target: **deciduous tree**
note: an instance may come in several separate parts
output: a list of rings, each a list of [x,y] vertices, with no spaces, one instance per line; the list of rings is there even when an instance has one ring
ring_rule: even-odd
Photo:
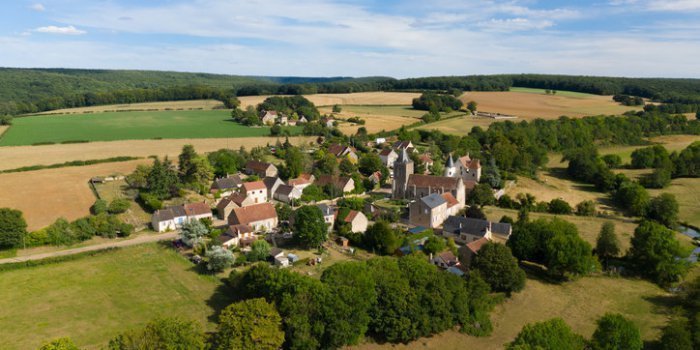
[[[324,219],[321,209],[316,206],[303,206],[296,210],[294,214],[295,215],[293,228],[294,230],[294,237],[301,243],[309,247],[317,248],[321,246],[321,244],[327,240],[328,236],[328,227]]]
[[[526,277],[524,272],[518,265],[518,261],[512,254],[510,249],[504,245],[495,243],[488,243],[481,247],[472,264],[473,268],[479,271],[482,278],[488,283],[493,291],[504,292],[509,295],[513,292],[517,292],[524,289]]]
[[[281,347],[285,338],[281,327],[282,321],[280,315],[273,305],[261,298],[246,300],[229,305],[220,313],[215,349],[220,350],[275,350]]]
[[[592,337],[591,346],[593,350],[641,350],[644,346],[638,327],[632,322],[619,314],[612,314],[608,313],[596,322],[598,325]]]

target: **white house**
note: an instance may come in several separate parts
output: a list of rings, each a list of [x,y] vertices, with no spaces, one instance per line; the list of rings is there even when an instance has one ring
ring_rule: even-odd
[[[190,220],[198,220],[207,218],[212,219],[213,217],[210,207],[206,203],[203,202],[199,203],[192,203],[181,206],[175,206],[164,209],[158,210],[153,214],[151,224],[154,230],[158,232],[162,232],[179,228],[186,222]]]
[[[243,184],[242,189],[242,193],[245,193],[246,197],[250,197],[255,204],[267,202],[268,200],[268,190],[265,182],[261,181],[256,181],[252,182],[247,182]]]

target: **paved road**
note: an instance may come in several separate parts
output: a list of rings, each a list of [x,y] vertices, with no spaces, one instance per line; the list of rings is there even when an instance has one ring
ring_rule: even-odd
[[[139,236],[135,238],[116,242],[110,242],[94,245],[77,248],[45,253],[10,258],[0,259],[0,264],[20,262],[35,260],[39,260],[47,258],[70,255],[80,253],[105,249],[107,248],[124,247],[166,240],[172,240],[178,236],[178,232],[166,232],[168,233],[156,234],[147,234]]]

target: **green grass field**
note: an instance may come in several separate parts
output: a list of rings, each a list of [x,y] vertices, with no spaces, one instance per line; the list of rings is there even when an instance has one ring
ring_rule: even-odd
[[[122,331],[141,326],[155,317],[166,316],[178,316],[199,321],[210,330],[215,329],[210,317],[231,302],[220,290],[222,284],[214,277],[200,275],[192,271],[193,265],[175,252],[154,244],[132,247],[72,261],[10,271],[0,272],[0,346],[3,350],[36,349],[45,341],[59,337],[71,337],[81,349],[103,349],[109,340]]]
[[[576,98],[588,98],[592,96],[599,96],[595,95],[586,93],[575,92],[569,91],[556,90],[556,95],[561,96]],[[514,92],[532,93],[537,94],[546,94],[546,89],[529,88],[519,87],[511,87],[509,91]]]
[[[253,128],[232,122],[229,111],[223,110],[212,111],[172,111],[150,112],[118,112],[60,116],[35,116],[16,118],[12,125],[0,139],[0,146],[30,145],[45,142],[88,141],[107,141],[163,138],[164,139],[242,137],[269,136],[269,127]],[[301,128],[293,127],[289,130],[295,135]]]

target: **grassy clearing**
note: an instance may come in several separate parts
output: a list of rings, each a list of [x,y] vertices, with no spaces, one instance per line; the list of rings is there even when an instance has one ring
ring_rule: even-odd
[[[687,147],[694,142],[700,141],[700,135],[666,135],[650,138],[649,142],[663,145],[669,152],[680,151]],[[613,154],[617,154],[622,158],[623,164],[627,164],[631,162],[631,154],[634,150],[649,146],[615,146],[611,147],[604,147],[600,148],[600,155]]]
[[[437,130],[444,133],[462,136],[467,135],[474,126],[479,126],[485,129],[497,120],[489,118],[472,117],[462,116],[464,117],[453,118],[424,125],[417,127],[417,129],[430,130]]]
[[[655,196],[664,193],[670,193],[676,196],[680,209],[679,216],[679,220],[695,226],[700,226],[700,178],[680,178],[672,180],[671,185],[664,189],[650,190],[650,195]]]
[[[115,199],[122,198],[128,199],[131,203],[131,208],[124,213],[119,214],[120,219],[138,228],[146,228],[150,222],[151,218],[151,214],[147,213],[136,201],[138,190],[130,189],[125,180],[120,180],[99,184],[95,184],[94,186],[100,198],[105,200],[109,203]]]
[[[15,119],[13,127],[0,138],[0,146],[7,146],[30,145],[38,143],[49,142],[59,143],[69,141],[101,141],[154,139],[158,138],[167,139],[231,137],[249,137],[269,135],[269,128],[265,127],[253,128],[241,125],[232,121],[228,111],[222,110],[213,111],[178,111],[156,112],[120,112],[76,115],[66,116],[34,116]],[[292,133],[297,133],[301,129],[297,127],[290,127]]]
[[[650,341],[657,339],[662,328],[669,319],[670,307],[667,302],[669,295],[656,285],[645,281],[629,279],[601,277],[588,277],[560,285],[549,284],[533,279],[528,279],[525,289],[497,307],[491,317],[494,327],[493,335],[481,338],[468,336],[454,331],[450,331],[428,338],[423,338],[408,344],[391,345],[392,349],[416,350],[421,349],[443,349],[447,350],[468,349],[502,349],[504,344],[512,341],[525,324],[541,321],[555,317],[561,317],[577,332],[589,338],[595,329],[595,321],[607,312],[620,313],[632,320],[640,329],[644,340]],[[375,344],[364,344],[350,349],[363,350],[385,349],[387,346]]]
[[[152,102],[108,105],[72,108],[55,110],[38,113],[36,115],[59,114],[71,114],[94,113],[135,110],[157,110],[161,111],[170,110],[205,110],[220,109],[224,107],[222,102],[215,100],[192,100],[188,101],[174,101]]]
[[[597,95],[578,92],[568,91],[556,90],[556,96],[562,96],[576,98],[595,98],[601,95]],[[546,89],[531,88],[519,87],[511,87],[509,91],[514,92],[519,92],[546,95]]]
[[[3,341],[3,349],[35,349],[45,340],[69,335],[81,348],[98,349],[106,345],[107,341],[121,331],[141,326],[153,318],[160,316],[178,316],[195,319],[213,329],[210,317],[231,301],[221,292],[222,284],[214,278],[198,275],[192,271],[192,264],[173,251],[152,244],[127,248],[79,260],[0,273],[0,323],[4,325],[0,330],[0,337]]]

